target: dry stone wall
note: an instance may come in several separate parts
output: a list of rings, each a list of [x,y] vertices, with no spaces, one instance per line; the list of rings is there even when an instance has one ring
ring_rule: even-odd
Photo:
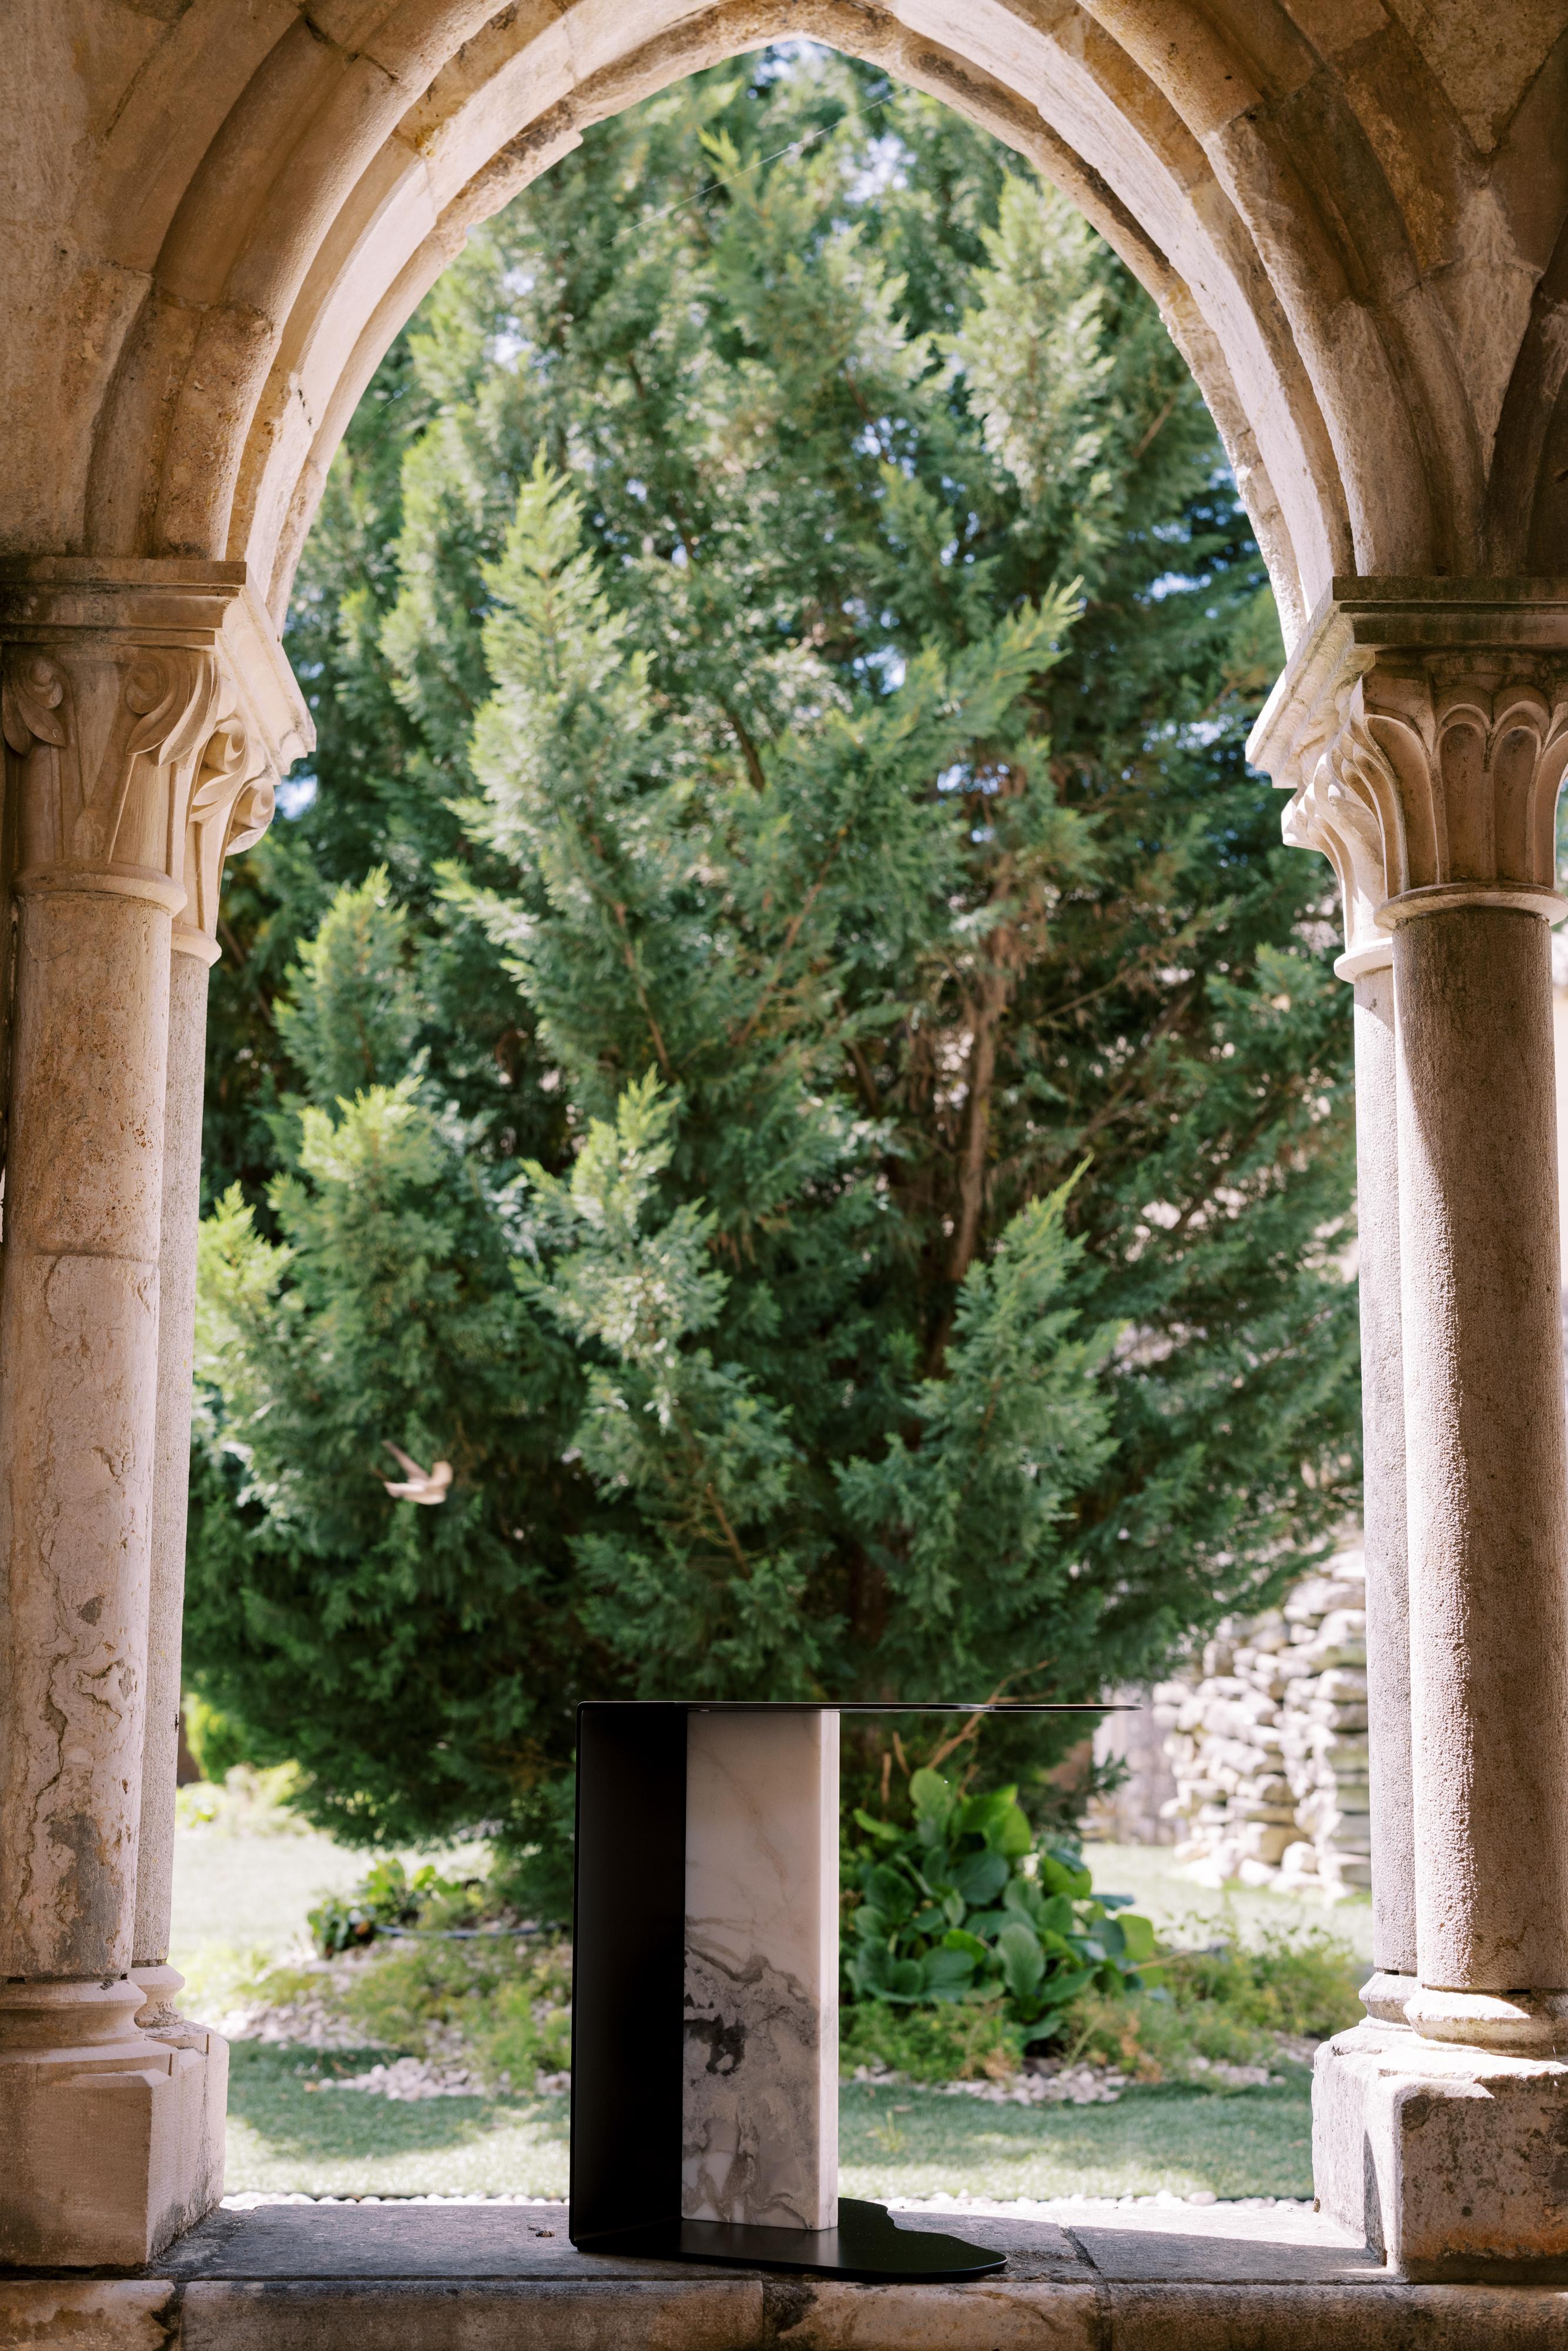
[[[1158,1685],[1152,1693],[1155,1723],[1162,1729],[1176,1791],[1162,1808],[1176,1832],[1176,1855],[1199,1882],[1320,1890],[1331,1901],[1370,1886],[1364,1559],[1361,1551],[1346,1549],[1294,1588],[1278,1609],[1221,1625],[1192,1673]]]

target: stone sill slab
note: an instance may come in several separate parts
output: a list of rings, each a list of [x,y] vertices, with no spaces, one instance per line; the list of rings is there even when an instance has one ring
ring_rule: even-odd
[[[131,2276],[0,2277],[0,2351],[1562,2351],[1568,2339],[1568,2287],[1407,2284],[1394,2278],[1348,2233],[1310,2213],[1227,2210],[1118,2211],[1066,2224],[944,2213],[901,2213],[901,2226],[956,2229],[1008,2254],[1006,2273],[972,2285],[858,2285],[583,2255],[569,2243],[560,2206],[273,2206],[211,2214],[148,2270]]]

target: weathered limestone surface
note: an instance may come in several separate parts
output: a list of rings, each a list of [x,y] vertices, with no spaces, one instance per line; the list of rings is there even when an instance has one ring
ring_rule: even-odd
[[[1202,1652],[1201,1675],[1160,1685],[1152,1693],[1154,1718],[1166,1727],[1166,1747],[1177,1785],[1168,1811],[1181,1832],[1176,1855],[1201,1882],[1318,1890],[1331,1899],[1368,1886],[1372,1877],[1367,1687],[1368,1667],[1366,1590],[1362,1552],[1350,1549],[1300,1583],[1280,1607],[1256,1618],[1222,1623]]]
[[[1568,1942],[1568,1469],[1565,1466],[1550,923],[1568,911],[1555,889],[1555,807],[1568,753],[1568,601],[1559,590],[1391,582],[1376,590],[1354,582],[1298,653],[1253,735],[1252,755],[1294,792],[1285,833],[1330,850],[1344,892],[1348,932],[1368,914],[1393,937],[1400,1280],[1415,1885],[1415,1978],[1383,1962],[1365,1995],[1370,2022],[1321,2052],[1314,2094],[1314,2162],[1320,2194],[1414,2275],[1481,2274],[1489,2264],[1568,2255],[1568,2206],[1560,2152],[1567,2143]]]
[[[160,1229],[156,1434],[150,1571],[146,1725],[143,1748],[133,1952],[138,1973],[163,1969],[168,1954],[181,1694],[181,1637],[183,1598],[208,977],[218,954],[215,935],[223,861],[255,844],[270,821],[276,801],[272,767],[265,737],[231,716],[208,739],[192,792],[181,877],[186,895],[172,929]]]
[[[232,568],[70,564],[0,563],[0,654],[18,948],[11,1013],[5,1280],[0,1298],[0,2262],[142,2262],[221,2194],[225,2053],[216,2037],[179,2022],[168,2004],[181,1980],[165,1968],[172,1821],[158,1801],[163,1764],[172,1793],[179,1594],[164,1542],[158,1642],[150,1646],[159,1444],[174,1438],[182,1497],[189,1409],[189,1313],[201,1067],[188,987],[180,985],[182,1062],[174,1106],[174,1320],[161,1337],[172,974],[174,921],[197,930],[228,847],[268,813],[277,753],[308,735],[298,695]],[[142,1855],[142,1783],[151,1745],[154,1777]],[[160,1430],[162,1394],[179,1407]]]
[[[1431,2043],[1403,2024],[1370,2020],[1319,2049],[1314,2080],[1314,2182],[1322,2211],[1343,2225],[1364,2230],[1367,2242],[1406,2277],[1429,2280],[1508,2273],[1561,2253],[1568,2241],[1568,2171],[1562,2160],[1568,2111],[1568,2063]]]
[[[1354,2233],[1312,2212],[1074,2209],[1055,2221],[964,2218],[962,2231],[1005,2256],[1001,2273],[968,2286],[867,2284],[584,2255],[567,2241],[559,2206],[465,2208],[295,2207],[214,2214],[141,2279],[0,2281],[0,2344],[47,2351],[405,2351],[430,2344],[446,2351],[1556,2351],[1568,2320],[1568,2294],[1562,2288],[1409,2283],[1392,2276]],[[901,2226],[954,2226],[954,2215],[907,2213]]]
[[[5,1577],[5,1646],[0,1656],[0,1972],[9,1977],[120,1975],[130,1965],[141,1749],[155,1391],[158,1221],[171,908],[141,896],[42,886],[22,897],[6,1196],[6,1267],[0,1316],[0,1571]],[[58,1034],[75,1040],[69,1061],[51,1049]]]
[[[195,2183],[212,2180],[212,2110],[205,2048],[177,2046],[144,2033],[134,2023],[143,1991],[124,1974],[102,1983],[42,1982],[0,1984],[0,2137],[7,2152],[0,2189],[0,2264],[142,2264],[211,2205],[196,2201]]]
[[[685,2217],[812,2230],[832,2227],[837,2220],[838,1715],[815,1709],[768,1713],[693,1713],[688,1719],[683,2213]]]
[[[147,1665],[148,1698],[142,1754],[133,1961],[142,1980],[168,1957],[181,1695],[181,1634],[183,1590],[208,961],[205,956],[176,951],[171,956],[171,986],[160,1238],[156,1437],[152,1517]]]
[[[1552,565],[1568,511],[1557,246],[1568,204],[1561,132],[1568,55],[1558,0],[1417,6],[1409,0],[1209,1],[1066,0],[1047,11],[980,0],[632,0],[519,8],[493,0],[376,0],[313,9],[210,0],[191,9],[88,0],[67,18],[46,7],[28,16],[29,71],[0,89],[0,126],[12,188],[0,409],[20,421],[0,490],[0,547],[244,559],[277,615],[333,451],[379,355],[467,232],[578,141],[584,125],[689,71],[788,32],[861,53],[989,124],[1079,200],[1159,301],[1225,434],[1293,643],[1336,574],[1520,574]]]
[[[158,1398],[162,1159],[169,916],[210,896],[223,853],[196,820],[193,749],[222,803],[238,720],[280,766],[305,739],[272,635],[332,453],[379,356],[465,235],[620,105],[782,33],[837,42],[986,121],[1080,202],[1157,300],[1224,434],[1296,656],[1269,720],[1301,819],[1318,789],[1361,847],[1347,927],[1431,926],[1398,947],[1400,1253],[1416,1793],[1413,1826],[1422,2030],[1555,2037],[1563,1950],[1563,1558],[1560,1364],[1550,1406],[1539,1296],[1549,1195],[1532,1098],[1544,1095],[1536,951],[1504,938],[1553,913],[1552,818],[1564,747],[1558,694],[1568,602],[1550,584],[1568,538],[1568,11],[1563,1],[1068,0],[84,0],[22,8],[19,71],[0,78],[0,151],[6,156],[0,402],[9,430],[0,484],[0,595],[14,785],[34,814],[74,759],[83,831],[24,868],[6,1203],[9,1271],[0,1321],[0,1974],[91,1987],[158,1943],[159,1794],[148,1809],[148,1870],[138,1863],[140,1764],[162,1778],[169,1643],[147,1656],[148,1609],[172,1604],[157,1520]],[[1393,1862],[1400,1824],[1396,1545],[1373,1509],[1368,1604],[1381,1955],[1408,1959],[1408,1893]],[[1500,1054],[1498,1131],[1482,1131],[1479,1071],[1489,1045]],[[182,694],[222,674],[243,706],[204,712]],[[41,1206],[31,1168],[60,1142],[59,1198]],[[1503,1755],[1525,1761],[1516,1809],[1506,1802]],[[1547,1857],[1521,1912],[1530,1838]]]
[[[1395,935],[1401,1030],[1400,1129],[1411,1543],[1417,1602],[1411,1617],[1412,1693],[1423,1765],[1416,1782],[1419,1975],[1428,2022],[1434,1992],[1568,1991],[1568,1506],[1558,1284],[1550,955],[1545,924],[1534,914],[1476,904],[1404,923]]]
[[[1091,1799],[1085,1820],[1086,1833],[1095,1840],[1119,1844],[1169,1845],[1176,1841],[1173,1804],[1177,1792],[1166,1738],[1175,1723],[1175,1711],[1152,1704],[1150,1688],[1128,1684],[1105,1692],[1109,1701],[1128,1710],[1106,1715],[1096,1728],[1092,1746],[1097,1765],[1119,1764],[1126,1774],[1118,1787]]]
[[[1327,1891],[1372,1886],[1378,2004],[1397,2003],[1415,1986],[1416,1876],[1410,1704],[1407,1509],[1402,1315],[1396,1022],[1393,940],[1378,918],[1388,892],[1376,799],[1350,788],[1329,753],[1364,671],[1345,627],[1332,623],[1311,640],[1253,748],[1294,790],[1283,828],[1287,841],[1327,855],[1339,885],[1346,946],[1334,969],[1354,987],[1359,1292],[1363,1363],[1364,1546],[1290,1595],[1282,1613],[1227,1631],[1212,1647],[1197,1693],[1156,1692],[1172,1721],[1183,1780],[1175,1808],[1194,1816],[1188,1843],[1221,1880],[1232,1874],[1261,1883],[1278,1863],[1282,1881],[1310,1876]]]
[[[1416,1873],[1410,1708],[1409,1614],[1401,1291],[1395,987],[1391,956],[1354,977],[1359,1294],[1362,1353],[1369,1820],[1375,1968],[1385,1974],[1414,1979],[1416,1966]]]

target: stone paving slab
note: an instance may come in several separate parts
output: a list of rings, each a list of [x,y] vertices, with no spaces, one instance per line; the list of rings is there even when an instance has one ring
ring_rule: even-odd
[[[570,2242],[563,2207],[519,2204],[431,2207],[387,2204],[281,2205],[213,2214],[166,2252],[155,2267],[180,2281],[507,2279],[585,2281],[618,2277],[685,2279],[694,2273],[687,2263],[581,2254]]]
[[[1002,2275],[961,2285],[852,2283],[588,2255],[570,2246],[560,2205],[282,2205],[213,2213],[147,2273],[129,2278],[0,2278],[0,2351],[1568,2351],[1568,2292],[1544,2288],[1408,2284],[1392,2277],[1341,2229],[1302,2210],[1073,2208],[1059,2220],[932,2210],[899,2213],[903,2227],[956,2230],[1006,2255]]]
[[[183,2282],[471,2278],[601,2281],[609,2277],[690,2279],[692,2264],[580,2252],[570,2241],[561,2205],[521,2203],[432,2206],[388,2203],[278,2205],[212,2213],[152,2265],[155,2273]],[[897,2224],[911,2231],[952,2232],[1005,2254],[1010,2282],[1038,2282],[1080,2275],[1312,2278],[1348,2272],[1382,2275],[1377,2260],[1336,2225],[1311,2213],[1243,2210],[1219,2206],[1186,2211],[1078,2207],[1070,2223],[941,2210],[899,2211]]]
[[[1257,2233],[1085,2227],[1071,2231],[1077,2246],[1100,2277],[1123,2282],[1153,2280],[1221,2283],[1338,2283],[1359,2285],[1380,2280],[1386,2274],[1381,2259],[1363,2246],[1266,2238]]]
[[[1355,2285],[1117,2283],[1108,2289],[1107,2329],[1093,2351],[1562,2351],[1568,2343],[1568,2295],[1557,2291],[1475,2286],[1422,2287],[1385,2279]]]

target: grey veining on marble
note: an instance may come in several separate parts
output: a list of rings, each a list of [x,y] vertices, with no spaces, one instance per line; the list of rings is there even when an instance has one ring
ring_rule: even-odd
[[[682,2209],[685,2218],[816,2230],[837,2225],[838,1716],[833,1713],[693,1714],[688,1718],[685,2064]]]

